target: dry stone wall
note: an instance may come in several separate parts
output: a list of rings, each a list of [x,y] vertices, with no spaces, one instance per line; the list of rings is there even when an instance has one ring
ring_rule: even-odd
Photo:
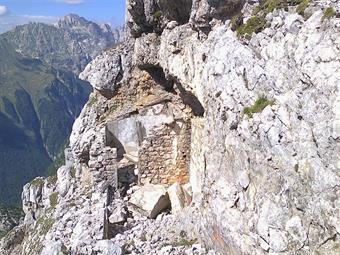
[[[188,169],[190,157],[190,147],[191,125],[187,122],[176,121],[170,125],[163,125],[155,129],[150,137],[148,137],[143,143],[139,155],[139,179],[140,183],[144,184],[146,183],[170,185],[176,182],[183,184],[187,183],[189,180],[189,173]]]

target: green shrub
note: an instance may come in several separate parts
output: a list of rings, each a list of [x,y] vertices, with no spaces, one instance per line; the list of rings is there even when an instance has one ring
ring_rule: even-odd
[[[330,19],[331,17],[335,16],[336,12],[334,8],[330,7],[329,7],[324,10],[324,14],[322,18],[322,21],[326,19]]]
[[[245,37],[246,39],[250,39],[253,32],[254,33],[258,33],[260,32],[267,27],[267,22],[265,18],[263,17],[254,16],[250,18],[249,18],[247,22],[238,28],[237,29],[237,36],[240,37]]]
[[[257,15],[258,14],[263,10],[261,5],[257,5],[254,9],[252,13],[252,15]]]
[[[3,231],[0,230],[0,239],[4,237],[5,235],[6,237],[7,232]]]
[[[262,12],[263,15],[265,15],[269,13],[274,11],[275,9],[280,10],[278,9],[283,9],[288,10],[288,6],[295,6],[303,2],[305,0],[265,0],[267,1],[262,1],[260,5],[256,6],[253,12],[253,15],[257,15],[258,13]]]
[[[159,10],[157,11],[152,14],[155,19],[159,20],[161,18],[162,14],[163,13]]]
[[[59,193],[55,192],[51,194],[49,198],[50,200],[50,206],[53,208],[55,208],[58,203],[58,194]]]
[[[287,4],[286,1],[280,0],[268,0],[263,3],[262,8],[265,12],[265,13],[269,13],[274,11],[276,9],[285,9],[287,8]]]
[[[254,113],[258,113],[263,111],[264,108],[270,105],[273,105],[275,101],[267,99],[265,96],[262,96],[256,100],[253,106],[249,107],[245,107],[244,109],[244,113],[250,118],[252,118]]]

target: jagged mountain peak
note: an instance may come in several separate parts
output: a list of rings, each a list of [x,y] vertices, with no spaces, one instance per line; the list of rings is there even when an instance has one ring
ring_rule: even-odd
[[[58,24],[57,22],[57,27],[61,28],[65,28],[67,29],[77,27],[86,27],[92,25],[100,27],[99,25],[80,16],[76,14],[71,13],[59,19]]]
[[[48,64],[66,69],[71,70],[77,73],[81,72],[88,63],[103,50],[112,46],[120,40],[119,30],[113,32],[110,26],[105,26],[97,24],[75,14],[69,14],[59,20],[59,22],[55,25],[40,23],[34,23],[18,26],[16,28],[1,35],[2,38],[6,38],[15,48],[18,51],[30,57],[39,58]]]
[[[83,20],[87,21],[86,20],[84,17],[78,16],[80,15],[73,13],[69,13],[71,14],[68,14],[61,18],[60,21],[64,20],[67,21],[78,21],[80,20],[85,21]]]

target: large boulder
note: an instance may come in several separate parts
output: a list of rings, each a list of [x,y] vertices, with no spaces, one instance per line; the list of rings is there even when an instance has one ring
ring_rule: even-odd
[[[147,184],[147,185],[141,187],[135,192],[131,196],[130,203],[138,207],[144,211],[147,217],[152,218],[156,218],[158,214],[167,209],[170,208],[171,202],[170,204],[169,196],[164,186],[160,185]]]
[[[122,61],[122,56],[121,58],[122,51],[120,48],[116,48],[105,51],[86,66],[85,70],[79,75],[80,79],[88,81],[93,87],[96,90],[106,97],[111,98],[114,94],[119,82],[123,78]]]
[[[119,224],[125,222],[127,217],[127,212],[122,201],[116,200],[113,204],[112,208],[110,211],[109,222],[112,224]]]
[[[157,66],[159,65],[158,54],[160,42],[160,37],[156,36],[158,35],[154,33],[150,33],[142,37],[136,39],[134,52],[133,59],[134,65],[135,65],[143,69],[145,69],[152,66]]]

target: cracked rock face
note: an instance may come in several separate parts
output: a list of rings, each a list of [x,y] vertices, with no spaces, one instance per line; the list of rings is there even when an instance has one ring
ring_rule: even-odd
[[[75,254],[101,254],[125,252],[132,254],[317,254],[339,254],[340,208],[339,143],[340,25],[339,17],[324,18],[324,8],[330,5],[339,13],[340,5],[331,1],[310,4],[311,16],[303,17],[296,12],[296,6],[291,6],[286,10],[275,10],[265,16],[268,26],[261,32],[252,34],[249,40],[240,39],[229,27],[229,18],[243,1],[193,1],[189,21],[169,20],[170,14],[158,17],[151,14],[167,6],[164,1],[127,0],[128,36],[122,49],[104,53],[87,67],[81,77],[90,80],[95,90],[73,127],[66,166],[59,169],[57,179],[39,179],[24,187],[23,199],[26,216],[24,227],[5,237],[0,250],[12,254],[19,249],[26,251],[34,249],[38,255],[54,251]],[[171,210],[151,215],[163,196]],[[246,19],[256,6],[248,0],[243,10]],[[179,2],[173,1],[174,11]],[[142,201],[145,196],[153,198]]]
[[[196,141],[192,140],[192,151],[199,151],[202,159],[192,155],[191,161],[194,197],[202,210],[202,226],[207,240],[223,253],[238,254],[260,254],[266,251],[289,254],[293,250],[299,249],[302,254],[326,249],[336,253],[339,240],[338,225],[339,202],[337,198],[339,194],[338,153],[337,141],[338,137],[339,62],[339,20],[335,18],[323,22],[323,12],[316,6],[312,16],[306,20],[294,12],[276,11],[267,17],[271,23],[270,27],[252,37],[248,44],[242,44],[228,27],[228,23],[215,25],[206,39],[200,40],[200,33],[185,25],[165,29],[159,39],[161,43],[157,52],[159,64],[165,71],[165,76],[170,77],[196,95],[205,109],[200,134]],[[253,105],[262,95],[275,102],[250,117],[244,114],[245,107]],[[208,4],[201,1],[202,6],[193,10],[197,12]],[[144,51],[134,51],[136,59]],[[198,160],[205,162],[196,169]],[[143,41],[143,36],[136,41]]]

